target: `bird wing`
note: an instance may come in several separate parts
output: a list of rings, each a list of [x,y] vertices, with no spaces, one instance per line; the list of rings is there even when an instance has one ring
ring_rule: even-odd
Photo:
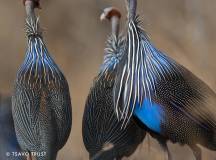
[[[126,126],[134,112],[141,113],[137,108],[140,107],[145,109],[142,113],[147,124],[152,122],[152,117],[160,117],[158,118],[153,118],[157,120],[153,127],[157,127],[159,123],[164,120],[164,114],[167,106],[181,111],[192,120],[201,125],[203,121],[208,122],[206,127],[215,127],[216,121],[215,119],[216,115],[216,95],[207,85],[185,68],[154,47],[146,34],[139,25],[139,19],[129,22],[125,53],[119,63],[114,89],[114,94],[115,110],[119,118],[124,120],[123,126],[124,124]],[[154,105],[154,109],[150,108]],[[153,115],[149,116],[149,112]],[[145,106],[148,105],[149,107],[145,108]]]
[[[94,82],[86,101],[85,109],[83,117],[83,124],[82,129],[83,135],[83,139],[85,146],[90,153],[91,157],[103,159],[112,159],[111,156],[122,155],[131,155],[140,143],[141,143],[145,136],[145,131],[140,128],[132,121],[129,124],[125,130],[121,129],[121,122],[119,122],[114,111],[113,101],[113,86],[114,80],[110,88],[109,80],[105,78]],[[105,77],[107,75],[102,75]]]
[[[18,141],[22,148],[22,149],[26,148],[24,149],[34,150],[40,147],[39,134],[39,126],[40,126],[39,122],[39,118],[40,98],[40,93],[36,91],[29,89],[29,90],[24,87],[22,87],[18,85],[16,85],[14,94],[12,97],[12,110],[15,128]]]
[[[54,118],[53,120],[55,121],[57,137],[57,148],[60,149],[64,146],[70,134],[72,122],[72,113],[71,102],[68,84],[67,84],[66,80],[62,80],[65,81],[61,84],[65,87],[60,87],[56,88],[56,86],[52,87],[48,87],[50,88],[48,97],[49,101],[49,104],[52,109],[52,111]]]
[[[176,68],[179,70],[172,71],[176,73],[173,75],[168,73],[165,75],[166,79],[160,79],[156,85],[156,91],[154,95],[152,95],[156,101],[166,107],[170,107],[172,110],[180,112],[185,116],[186,116],[192,121],[204,128],[209,129],[216,128],[216,96],[215,92],[202,81],[192,73],[184,67],[180,65],[176,64]]]

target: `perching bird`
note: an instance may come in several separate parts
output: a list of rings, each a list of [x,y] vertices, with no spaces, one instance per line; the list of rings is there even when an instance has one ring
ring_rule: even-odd
[[[86,148],[89,154],[91,160],[119,160],[124,156],[128,157],[135,151],[137,147],[143,140],[145,136],[145,131],[138,127],[135,123],[131,121],[125,130],[120,129],[122,122],[118,122],[118,120],[114,111],[113,96],[113,87],[119,60],[121,59],[124,39],[119,35],[119,20],[121,16],[120,12],[114,7],[105,8],[104,12],[101,16],[101,20],[107,19],[111,22],[112,32],[111,36],[107,39],[107,47],[105,50],[104,60],[102,64],[98,75],[95,79],[87,99],[84,113],[83,118],[83,127],[82,125],[83,140]]]
[[[163,53],[154,46],[149,39],[145,31],[141,28],[139,18],[136,14],[137,0],[127,0],[128,8],[129,12],[128,17],[128,24],[127,37],[125,43],[125,47],[124,54],[119,63],[117,75],[115,83],[114,101],[115,105],[115,111],[119,119],[123,120],[123,128],[130,121],[131,117],[136,117],[154,137],[158,139],[162,146],[167,150],[166,141],[170,140],[175,143],[175,142],[188,145],[192,150],[197,160],[201,160],[201,151],[197,144],[199,144],[211,150],[216,150],[216,94],[205,83],[184,67]],[[170,153],[169,158],[171,159]]]
[[[12,115],[11,97],[7,97],[3,96],[1,97],[0,98],[0,129],[1,127],[0,136],[0,159],[7,160],[22,160],[25,158],[22,156],[18,156],[17,154],[21,152],[21,149],[17,141],[14,126]]]
[[[23,150],[30,153],[30,159],[34,158],[38,160],[55,160],[58,152],[65,144],[70,134],[72,122],[71,102],[68,84],[64,76],[50,55],[43,40],[38,18],[37,19],[34,13],[34,9],[39,7],[39,0],[27,0],[24,2],[27,14],[26,25],[26,29],[28,41],[28,45],[24,62],[19,69],[16,78],[14,91],[12,99],[12,110],[16,134],[19,143],[22,149]]]

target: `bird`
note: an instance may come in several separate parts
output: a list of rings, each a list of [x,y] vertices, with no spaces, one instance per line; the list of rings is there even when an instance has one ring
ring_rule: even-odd
[[[66,143],[70,135],[72,124],[72,112],[71,101],[68,83],[62,72],[49,53],[43,39],[42,30],[39,25],[39,21],[33,10],[40,7],[39,0],[25,0],[24,3],[26,10],[27,17],[26,20],[26,31],[28,42],[26,53],[24,60],[17,72],[12,98],[12,112],[17,139],[22,150],[29,153],[28,159],[45,160],[55,160],[58,152]]]
[[[116,74],[116,70],[118,66],[119,59],[121,59],[123,46],[124,38],[119,35],[119,23],[121,15],[120,11],[114,7],[109,7],[104,9],[103,13],[101,15],[101,20],[109,20],[111,24],[112,32],[107,41],[107,45],[105,50],[104,59],[98,74],[95,78],[92,86],[89,93],[86,101],[85,108],[83,116],[82,129],[83,141],[86,148],[89,153],[89,159],[94,160],[120,160],[124,157],[128,157],[136,150],[138,146],[143,140],[145,136],[145,130],[139,127],[135,122],[131,121],[125,130],[120,129],[121,124],[118,120],[116,115],[114,111],[113,94],[113,90],[114,82]]]
[[[123,55],[118,64],[117,73],[114,86],[114,100],[115,112],[119,120],[123,120],[122,127],[123,129],[134,117],[142,124],[146,131],[156,138],[161,145],[168,153],[168,159],[172,159],[167,146],[167,141],[169,141],[183,145],[188,145],[191,149],[196,160],[202,160],[201,148],[197,145],[200,145],[214,151],[216,150],[216,93],[204,82],[185,67],[177,62],[166,54],[155,47],[144,29],[142,29],[140,17],[136,14],[137,4],[137,0],[126,0],[128,12],[127,33],[124,48]]]
[[[1,130],[0,135],[0,155],[1,159],[8,160],[24,160],[24,157],[20,156],[18,156],[18,153],[21,153],[21,149],[17,141],[14,126],[12,115],[12,111],[11,98],[10,96],[1,96],[0,94],[0,126]]]

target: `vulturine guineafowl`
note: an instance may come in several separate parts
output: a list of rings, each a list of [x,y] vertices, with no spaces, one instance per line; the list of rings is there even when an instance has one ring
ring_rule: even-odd
[[[28,41],[28,45],[24,62],[19,69],[17,75],[12,100],[12,109],[15,128],[17,138],[20,145],[23,150],[30,153],[30,159],[43,160],[55,160],[58,152],[65,144],[70,134],[72,122],[71,102],[68,84],[64,76],[50,55],[43,40],[41,29],[39,25],[39,19],[35,17],[34,10],[35,8],[39,7],[39,0],[25,0],[24,2],[26,9],[27,16],[26,23],[26,29]]]
[[[110,7],[112,8],[106,8],[101,16],[101,20],[106,19],[110,20],[112,29],[112,33],[109,37],[107,41],[107,46],[105,50],[104,60],[102,64],[98,75],[95,79],[87,99],[84,113],[83,118],[83,140],[86,148],[89,153],[91,160],[119,160],[124,156],[128,157],[135,151],[137,147],[143,140],[145,136],[145,131],[138,127],[135,123],[131,121],[124,131],[120,128],[122,123],[117,121],[118,120],[114,111],[113,96],[113,87],[116,74],[116,68],[118,67],[118,63],[122,56],[122,50],[124,40],[119,34],[119,20],[121,16],[120,12],[116,8]]]
[[[124,53],[119,63],[117,75],[115,82],[115,91],[114,95],[115,111],[119,119],[123,121],[123,127],[126,127],[132,116],[136,117],[155,138],[157,138],[161,145],[168,151],[166,143],[169,140],[182,144],[187,144],[192,150],[197,160],[201,160],[201,151],[197,144],[199,144],[211,150],[216,150],[216,95],[214,91],[208,87],[205,83],[184,67],[160,51],[152,44],[145,31],[141,28],[139,18],[136,13],[137,0],[127,0],[127,7],[129,12],[128,17],[128,24],[127,37],[125,43]],[[171,159],[169,152],[168,153],[169,159]]]
[[[11,97],[9,96],[0,96],[0,137],[0,159],[5,160],[24,160],[25,157],[23,156],[18,155],[18,153],[21,153],[21,149],[17,141],[16,135],[15,133],[14,124],[12,116],[12,112]]]

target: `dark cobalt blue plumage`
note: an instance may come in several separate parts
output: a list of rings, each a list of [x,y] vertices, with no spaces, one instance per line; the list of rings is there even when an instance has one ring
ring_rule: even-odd
[[[141,106],[138,104],[135,105],[134,112],[133,114],[143,123],[149,128],[154,131],[158,133],[162,132],[161,131],[161,125],[164,120],[163,118],[164,112],[162,108],[159,104],[153,102],[148,99],[145,99],[142,104],[142,106]]]
[[[151,42],[145,32],[140,26],[140,22],[136,12],[137,0],[127,0],[128,4],[129,13],[127,38],[125,42],[124,53],[119,63],[115,81],[114,93],[115,111],[120,120],[123,120],[123,128],[130,122],[131,117],[135,117],[142,123],[144,127],[168,152],[169,159],[172,159],[167,148],[166,141],[170,140],[175,143],[186,144],[191,148],[197,160],[201,160],[201,151],[198,146],[199,144],[212,150],[216,150],[216,93],[202,81],[187,69],[170,58],[156,48]]]

